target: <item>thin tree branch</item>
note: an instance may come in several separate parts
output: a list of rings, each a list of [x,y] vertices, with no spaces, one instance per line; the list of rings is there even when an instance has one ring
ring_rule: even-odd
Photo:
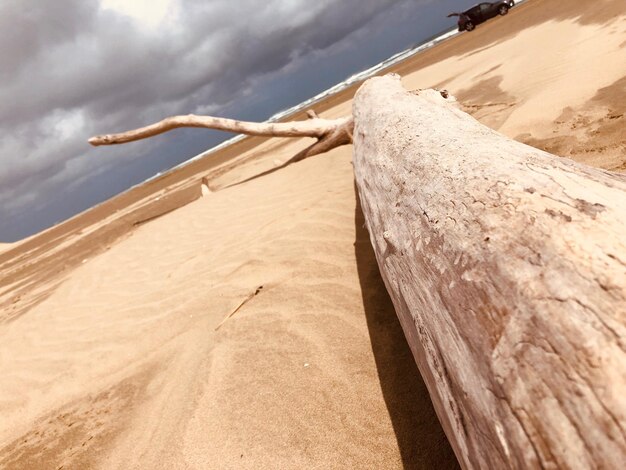
[[[89,139],[89,143],[94,146],[126,143],[154,136],[177,128],[186,127],[206,128],[257,136],[284,137],[316,137],[320,139],[332,134],[339,128],[351,123],[353,118],[348,117],[332,120],[321,119],[316,117],[303,121],[296,121],[281,123],[257,123],[207,116],[186,115],[169,117],[149,126],[116,134],[111,134],[96,136]]]

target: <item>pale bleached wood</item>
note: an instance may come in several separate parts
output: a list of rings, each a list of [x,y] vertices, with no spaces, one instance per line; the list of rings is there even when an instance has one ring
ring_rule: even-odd
[[[349,117],[332,120],[321,119],[314,116],[308,120],[304,121],[279,122],[275,123],[269,122],[257,123],[210,116],[199,116],[191,114],[190,115],[172,116],[150,125],[144,127],[115,134],[108,134],[91,137],[88,141],[94,146],[126,143],[150,137],[175,129],[184,127],[191,128],[205,128],[257,136],[290,137],[314,137],[321,138],[331,133],[338,128],[349,123]]]
[[[319,118],[315,112],[311,110],[307,114],[309,119],[305,121],[295,121],[274,123],[268,122],[258,123],[208,116],[185,115],[168,117],[156,123],[140,128],[119,133],[100,135],[89,138],[88,141],[92,146],[123,144],[151,137],[179,128],[204,128],[244,134],[255,136],[282,137],[313,137],[319,139],[295,156],[290,162],[293,162],[328,151],[339,146],[351,144],[353,124],[351,116],[331,120]]]
[[[433,90],[411,93],[402,88],[399,77],[372,78],[361,87],[354,100],[354,170],[361,203],[380,269],[441,421],[464,469],[533,468],[624,468],[626,453],[624,430],[626,422],[626,183],[624,177],[577,164],[506,138],[474,120]]]

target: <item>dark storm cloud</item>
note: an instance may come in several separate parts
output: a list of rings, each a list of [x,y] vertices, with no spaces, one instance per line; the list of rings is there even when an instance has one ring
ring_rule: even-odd
[[[69,0],[60,0],[53,2],[9,1],[0,3],[0,63],[2,67],[1,73],[3,78],[18,73],[23,65],[32,60],[52,44],[58,44],[68,41],[72,41],[81,28],[88,26],[97,6],[96,2]],[[71,12],[71,21],[68,21],[68,11]]]
[[[260,83],[271,93],[268,77],[278,83],[287,82],[290,73],[305,71],[307,62],[315,63],[318,68],[314,72],[322,75],[337,63],[324,63],[320,58],[333,57],[336,49],[350,50],[351,40],[382,17],[433,3],[428,0],[270,0],[263,2],[256,0],[181,0],[175,19],[155,28],[139,24],[130,17],[100,7],[99,0],[6,0],[0,3],[0,211],[0,240],[26,235],[25,230],[42,228],[34,222],[28,223],[28,212],[42,213],[53,198],[60,199],[65,194],[91,201],[99,197],[85,194],[89,178],[118,178],[121,170],[127,167],[137,182],[153,173],[168,166],[164,154],[173,150],[163,139],[122,148],[92,149],[85,142],[90,135],[136,127],[172,114],[195,112],[222,114],[236,111],[244,117],[266,118],[262,106],[245,110],[246,101],[261,103],[273,100],[273,96],[258,96]],[[151,153],[152,165],[146,163],[144,170],[134,162]],[[99,199],[112,195],[103,191]],[[169,165],[180,162],[172,158]]]

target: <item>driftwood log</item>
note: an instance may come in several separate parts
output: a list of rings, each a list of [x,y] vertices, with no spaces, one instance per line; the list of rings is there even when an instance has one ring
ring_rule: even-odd
[[[396,75],[367,80],[355,97],[352,117],[326,121],[311,113],[310,120],[287,123],[249,123],[205,116],[176,116],[138,130],[90,138],[91,145],[123,143],[148,137],[179,127],[203,127],[255,135],[292,137],[307,136],[319,139],[290,161],[318,154],[353,141],[355,176],[366,221],[381,272],[414,355],[432,397],[438,416],[462,466],[467,469],[528,468],[623,468],[626,457],[626,178],[576,164],[503,137],[459,110],[447,94],[430,90],[407,92]]]
[[[531,468],[624,468],[626,462],[626,181],[622,176],[582,166],[509,139],[484,126],[433,91],[407,92],[397,76],[370,79],[358,92],[354,101],[354,169],[362,206],[379,267],[444,429],[464,469]]]

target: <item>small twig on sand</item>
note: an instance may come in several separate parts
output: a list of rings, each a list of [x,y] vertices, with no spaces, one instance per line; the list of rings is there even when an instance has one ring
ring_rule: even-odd
[[[249,301],[254,297],[260,293],[263,288],[263,286],[259,286],[254,292],[248,295],[245,299],[240,302],[236,308],[229,313],[215,329],[215,331],[219,330],[220,327],[238,311]]]

